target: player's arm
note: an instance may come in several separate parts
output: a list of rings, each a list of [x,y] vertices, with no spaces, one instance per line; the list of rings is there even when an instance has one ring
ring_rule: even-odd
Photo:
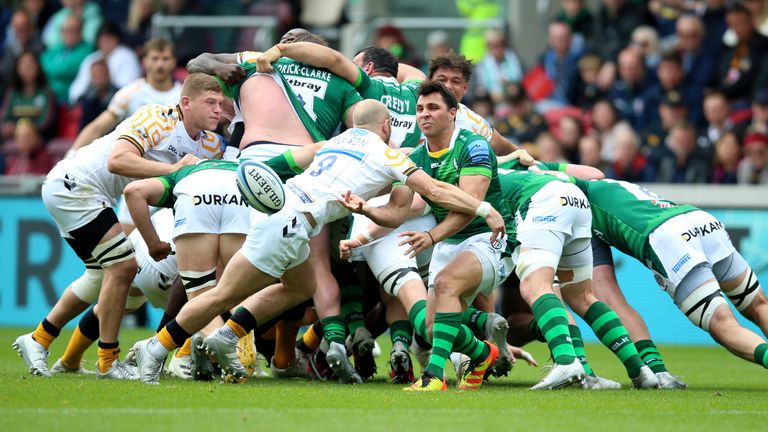
[[[97,139],[105,135],[116,127],[118,119],[116,115],[110,111],[108,110],[103,112],[81,130],[73,144],[71,149],[76,150],[88,145]]]
[[[606,178],[603,172],[597,168],[584,165],[559,163],[537,163],[528,169],[532,171],[548,173],[553,174],[564,173],[570,176],[585,180],[600,180]]]
[[[260,72],[271,72],[273,69],[272,64],[280,58],[285,57],[317,67],[326,69],[344,79],[353,85],[357,85],[359,82],[361,71],[353,62],[337,51],[327,47],[313,43],[307,42],[297,42],[288,44],[277,44],[272,47],[260,55],[257,60],[257,70]]]
[[[285,153],[290,153],[292,159],[295,165],[304,169],[308,168],[317,153],[328,141],[320,141],[318,142],[289,150],[289,151]]]
[[[203,73],[219,77],[227,84],[235,84],[244,78],[246,74],[244,69],[237,63],[237,54],[231,53],[223,53],[219,54],[209,53],[203,53],[188,62],[187,69],[190,73]]]
[[[443,240],[458,232],[472,221],[475,217],[474,213],[470,215],[451,211],[442,222],[433,228],[430,232],[435,243]],[[459,177],[459,188],[480,201],[484,199],[488,188],[490,184],[490,179],[482,175],[476,175],[466,176]]]
[[[180,160],[173,164],[169,164],[157,161],[153,161],[143,158],[143,152],[137,144],[126,138],[120,138],[116,143],[110,155],[108,162],[108,170],[112,173],[118,175],[135,178],[140,178],[155,177],[169,174],[185,166],[196,163],[199,159],[195,156],[191,154],[187,154]]]
[[[369,206],[366,201],[348,192],[344,196],[339,202],[352,212],[363,214],[376,224],[384,227],[395,228],[401,225],[407,218],[413,196],[413,189],[399,185],[392,189],[388,203],[382,206],[374,207]]]
[[[496,155],[506,155],[518,150],[518,146],[510,141],[497,131],[493,128],[492,135],[490,140],[490,144],[493,150]]]
[[[398,69],[397,80],[401,83],[412,80],[425,81],[427,76],[420,70],[410,65],[402,63],[398,63]]]
[[[133,181],[127,185],[124,191],[124,195],[125,201],[130,213],[134,224],[145,241],[147,245],[150,256],[157,261],[164,259],[167,257],[171,249],[168,243],[161,241],[151,221],[151,217],[148,205],[156,205],[162,201],[170,191],[162,180],[155,178]]]

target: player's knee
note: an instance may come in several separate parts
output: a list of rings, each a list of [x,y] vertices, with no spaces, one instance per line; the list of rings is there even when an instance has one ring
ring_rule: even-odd
[[[713,325],[719,327],[725,324],[723,320],[727,320],[729,315],[733,318],[729,311],[725,310],[717,311],[723,306],[727,307],[727,303],[721,294],[718,284],[712,280],[698,287],[680,303],[679,308],[688,318],[692,323],[708,332]]]
[[[521,251],[518,256],[515,271],[521,282],[521,287],[532,274],[538,270],[543,268],[547,268],[557,269],[559,261],[559,256],[555,253],[551,251],[543,249],[526,249]]]
[[[106,269],[111,267],[120,266],[122,271],[126,271],[132,268],[135,275],[137,269],[134,257],[134,250],[132,244],[122,231],[110,239],[97,245],[92,251],[92,255],[102,268]]]
[[[456,281],[456,279],[449,273],[451,272],[442,271],[436,275],[434,283],[435,296],[448,297],[456,296],[460,295]]]
[[[92,303],[97,300],[100,292],[103,278],[103,270],[99,268],[97,269],[88,269],[76,280],[70,285],[73,294],[85,303]]]
[[[202,290],[210,288],[216,285],[216,269],[215,267],[211,269],[202,271],[180,270],[179,273],[185,290],[188,295],[197,293]]]
[[[403,286],[413,281],[421,281],[421,278],[416,268],[412,267],[407,267],[403,268],[398,266],[391,266],[383,271],[378,278],[385,292],[396,298],[398,294]]]
[[[765,298],[759,282],[753,270],[748,267],[745,278],[744,276],[736,287],[725,293],[740,313],[748,309],[754,304],[757,306],[761,303],[765,304]]]

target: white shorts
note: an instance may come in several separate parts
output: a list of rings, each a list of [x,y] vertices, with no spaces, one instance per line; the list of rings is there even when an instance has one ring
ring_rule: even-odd
[[[518,238],[527,231],[545,230],[563,232],[566,236],[566,240],[580,238],[590,238],[592,218],[589,202],[581,190],[575,184],[553,181],[544,186],[531,197],[531,201],[525,218],[518,212],[516,216]]]
[[[666,275],[652,268],[657,282],[666,291],[674,298],[676,287],[689,272],[696,266],[702,263],[714,264],[730,256],[735,250],[723,224],[707,212],[698,210],[673,217],[654,230],[649,237],[650,250],[656,255]]]
[[[186,234],[248,234],[251,208],[242,197],[237,188],[235,171],[213,170],[202,170],[187,176],[178,183],[174,189],[178,196],[174,205],[174,238]]]
[[[305,262],[309,256],[309,237],[318,233],[319,229],[313,230],[303,213],[286,206],[282,210],[251,226],[250,230],[240,251],[254,267],[276,278],[280,278],[286,270]]]
[[[405,231],[427,231],[433,228],[436,224],[434,217],[431,214],[408,220],[395,230],[386,235],[381,237],[366,245],[353,250],[352,261],[366,261],[373,274],[379,279],[383,271],[397,264],[397,268],[416,268],[423,278],[427,275],[433,249],[432,247],[418,254],[414,258],[410,258],[404,253],[409,249],[408,245],[398,245],[405,239],[398,235]],[[354,213],[352,229],[349,237],[353,237],[364,230],[368,231],[368,227],[372,222],[367,217]]]
[[[496,287],[502,283],[514,269],[510,257],[501,257],[507,245],[506,239],[497,242],[498,248],[493,247],[490,242],[491,232],[474,235],[460,243],[439,242],[434,248],[429,269],[428,288],[433,289],[437,274],[462,252],[471,252],[479,261],[483,270],[481,283],[472,294],[466,295],[462,298],[467,304],[471,304],[475,297],[481,293],[488,295],[492,293]]]
[[[301,146],[280,143],[258,142],[249,145],[240,152],[240,159],[246,159],[259,161],[263,162],[290,150],[297,148]]]
[[[65,178],[67,174],[65,169],[59,164],[51,170],[42,186],[41,193],[43,202],[56,223],[62,236],[66,238],[73,238],[69,233],[86,225],[97,217],[105,208],[114,208],[114,199],[94,186],[79,182],[75,183]]]
[[[133,280],[132,287],[139,289],[152,306],[156,308],[165,309],[169,295],[169,290],[175,278],[167,275],[164,275],[154,267],[151,263],[146,260],[151,258],[136,254],[136,258],[139,270]]]

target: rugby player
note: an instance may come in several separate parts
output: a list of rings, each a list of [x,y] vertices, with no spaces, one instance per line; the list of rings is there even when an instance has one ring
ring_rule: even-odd
[[[68,286],[62,297],[33,333],[22,335],[13,344],[34,375],[51,376],[47,364],[48,347],[65,324],[86,308],[94,291],[99,291],[99,358],[97,376],[104,378],[131,378],[134,374],[118,358],[119,346],[117,337],[129,287],[137,271],[133,248],[119,224],[113,206],[127,184],[133,179],[169,174],[202,158],[213,159],[222,157],[225,145],[219,136],[206,130],[217,127],[224,97],[217,81],[203,74],[192,74],[185,80],[178,105],[147,105],[121,123],[115,131],[78,151],[73,158],[61,161],[48,175],[42,189],[43,202],[56,222],[62,235],[86,266],[86,273]],[[161,258],[171,252],[168,246],[154,254],[154,258]]]

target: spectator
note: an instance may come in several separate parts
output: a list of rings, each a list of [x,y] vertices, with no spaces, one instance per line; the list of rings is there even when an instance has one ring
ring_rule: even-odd
[[[669,91],[663,97],[661,103],[658,107],[660,121],[644,131],[644,153],[648,155],[663,147],[659,144],[663,144],[673,126],[679,123],[686,122],[687,114],[687,109],[683,102],[682,97],[677,91]]]
[[[668,36],[674,33],[675,23],[682,11],[681,8],[681,2],[678,0],[652,0],[648,2],[648,8],[652,15],[655,23],[655,27],[658,31],[658,35],[663,38]]]
[[[181,26],[167,29],[171,35],[171,40],[174,42],[178,63],[182,65],[186,65],[191,60],[207,50],[207,42],[206,33],[194,28]],[[167,16],[177,16],[194,15],[200,13],[192,4],[188,4],[187,0],[163,0],[163,6],[159,14]]]
[[[2,69],[0,73],[3,77],[9,77],[13,74],[13,70],[18,59],[23,52],[31,52],[37,55],[43,52],[45,48],[38,35],[34,27],[33,22],[29,15],[24,11],[18,11],[12,14],[10,28],[12,31],[4,47],[2,54]],[[0,94],[2,94],[8,81],[5,78],[0,85]]]
[[[766,0],[742,0],[741,4],[745,9],[749,11],[755,30],[764,36],[768,36],[768,23],[766,19],[768,18],[768,8],[766,8]],[[729,46],[735,46],[738,42],[739,38],[731,28],[723,35],[723,42]]]
[[[88,55],[93,51],[93,47],[82,40],[82,22],[77,15],[69,15],[61,28],[64,44],[56,47],[48,47],[41,56],[41,65],[49,81],[50,86],[56,95],[57,100],[61,103],[67,103],[69,99],[69,88],[75,78],[79,66]]]
[[[591,109],[597,100],[605,96],[607,88],[602,88],[598,80],[598,76],[601,68],[601,61],[599,56],[592,54],[585,54],[579,61],[578,65],[579,69],[579,73],[574,83],[570,88],[568,99],[570,104],[581,108],[587,110]]]
[[[598,137],[591,135],[584,135],[579,142],[579,160],[581,164],[597,168],[604,172],[607,170],[608,163],[601,158],[601,143]]]
[[[704,24],[698,17],[691,15],[683,15],[678,20],[676,26],[676,33],[678,41],[678,53],[680,57],[685,81],[691,86],[691,91],[703,94],[705,88],[713,87],[716,81],[719,50],[719,45],[715,48],[708,50],[705,44],[705,31]]]
[[[640,53],[635,48],[626,48],[619,54],[618,65],[619,78],[614,84],[608,95],[616,108],[621,118],[625,119],[637,130],[642,130],[649,126],[653,117],[650,111],[657,110],[657,106],[650,106],[648,101],[652,87],[648,82],[646,70]]]
[[[550,80],[554,81],[554,91],[549,97],[549,102],[559,106],[568,104],[568,96],[571,91],[571,87],[576,81],[578,74],[578,62],[582,53],[581,51],[576,51],[572,45],[572,37],[570,28],[567,24],[559,22],[554,22],[549,24],[548,35],[548,47],[542,56],[540,62]]]
[[[78,103],[82,110],[79,126],[80,131],[103,112],[106,111],[112,98],[118,89],[111,82],[108,65],[105,60],[101,59],[92,63],[90,72],[91,74],[90,85],[86,93],[79,99]]]
[[[429,33],[427,37],[427,52],[425,65],[422,66],[422,70],[427,74],[428,65],[429,61],[438,56],[448,53],[452,48],[450,37],[444,30],[434,30]]]
[[[496,131],[517,145],[533,142],[540,133],[547,131],[547,125],[544,118],[533,110],[530,102],[523,87],[517,84],[510,84],[507,88],[506,95],[508,107],[508,115],[495,124]]]
[[[716,141],[715,146],[713,165],[712,183],[721,184],[736,184],[738,177],[738,169],[741,158],[741,150],[739,144],[738,138],[733,132],[727,131]]]
[[[119,27],[125,23],[127,17],[129,16],[131,0],[94,0],[100,7],[104,22],[108,22]]]
[[[733,47],[726,47],[720,60],[718,79],[719,86],[731,103],[734,109],[744,108],[748,106],[750,97],[756,87],[767,84],[766,80],[765,59],[768,54],[768,39],[755,31],[749,10],[742,5],[737,4],[729,8],[726,16],[729,29],[733,30],[738,38],[738,43]]]
[[[25,118],[18,121],[14,133],[13,149],[8,158],[8,164],[5,171],[5,175],[45,175],[51,170],[54,164],[52,158],[45,149],[43,145],[43,141],[35,125],[28,119]]]
[[[564,163],[569,162],[563,158],[561,145],[554,136],[547,132],[543,132],[536,139],[536,146],[538,155],[536,159],[542,162],[557,162]]]
[[[125,44],[129,47],[135,50],[139,50],[149,38],[150,34],[152,17],[159,9],[159,2],[155,0],[132,0],[130,3],[130,9],[127,20],[123,23],[122,27]]]
[[[475,94],[487,94],[495,104],[502,103],[504,99],[504,91],[509,83],[520,83],[523,73],[522,66],[518,57],[512,49],[508,47],[506,37],[502,30],[489,30],[486,34],[487,53],[475,67],[474,77],[476,86]]]
[[[18,2],[21,10],[25,11],[28,14],[32,21],[34,28],[38,30],[43,29],[46,24],[58,8],[57,2],[46,0],[22,0]]]
[[[494,104],[488,95],[477,96],[477,94],[471,102],[470,109],[480,116],[488,120],[492,123],[495,123],[494,118]]]
[[[574,45],[579,48],[585,48],[592,39],[593,25],[594,27],[593,17],[591,12],[583,0],[560,0],[561,8],[557,15],[555,20],[566,23],[570,28],[573,35]]]
[[[569,116],[565,116],[560,119],[558,126],[559,140],[564,155],[567,160],[572,163],[578,163],[578,144],[583,134],[581,122],[577,117]]]
[[[688,123],[683,122],[673,126],[661,150],[651,162],[653,177],[656,182],[667,183],[708,183],[712,164],[711,160],[699,152],[696,143],[696,136],[694,127]]]
[[[615,154],[615,161],[606,168],[605,174],[607,178],[632,182],[647,182],[651,180],[646,158],[639,152],[640,147],[639,138],[634,130],[628,124],[620,124],[616,131]]]
[[[715,149],[715,145],[725,134],[733,129],[733,125],[729,118],[729,108],[728,101],[722,93],[714,91],[705,96],[703,105],[703,109],[706,125],[699,131],[698,146],[711,152]]]
[[[647,22],[647,16],[642,7],[629,0],[603,0],[595,16],[594,37],[595,45],[604,61],[615,61],[620,51],[629,44],[633,30]]]
[[[98,32],[103,22],[101,11],[98,5],[92,2],[83,0],[61,0],[63,8],[54,14],[48,22],[43,30],[43,40],[47,47],[57,47],[64,44],[61,28],[63,27],[65,19],[70,15],[76,15],[80,17],[82,22],[82,37],[90,46],[95,46],[97,43]]]
[[[705,48],[704,52],[719,52],[723,43],[724,35],[727,29],[726,18],[726,0],[705,0],[704,10],[699,14],[705,29],[705,39],[703,44]]]
[[[642,57],[646,70],[651,74],[655,71],[661,59],[661,52],[659,44],[659,35],[653,27],[646,25],[638,27],[632,32],[630,46],[638,50]]]
[[[459,13],[468,19],[470,23],[466,28],[462,37],[460,47],[460,53],[465,55],[467,59],[474,63],[478,62],[485,54],[484,34],[487,30],[487,26],[475,24],[476,21],[483,21],[495,18],[501,18],[502,8],[501,3],[497,0],[455,0],[456,7]]]
[[[418,68],[422,64],[415,50],[400,29],[391,25],[386,25],[377,29],[373,44],[375,46],[387,49],[397,58],[400,63],[404,63]]]
[[[13,137],[16,124],[21,118],[29,118],[45,138],[49,138],[54,135],[56,126],[56,104],[55,95],[47,85],[46,77],[42,71],[36,54],[32,52],[24,52],[18,59],[11,78],[10,88],[6,95],[0,114],[2,123],[0,130],[1,137],[7,139]]]
[[[739,165],[737,175],[739,184],[768,184],[768,135],[756,133],[749,133],[744,140],[745,157]]]
[[[141,67],[137,56],[131,49],[121,44],[120,35],[117,29],[112,24],[105,24],[99,31],[97,42],[97,50],[86,57],[79,69],[76,77],[70,87],[69,99],[71,103],[75,103],[87,90],[90,83],[90,66],[95,60],[106,59],[109,68],[112,81],[119,89],[141,76]]]
[[[735,128],[738,134],[744,139],[749,132],[754,132],[766,135],[768,135],[768,88],[761,88],[756,91],[752,100],[751,109],[751,115],[750,119],[737,125]]]
[[[646,101],[650,107],[658,107],[665,94],[672,92],[677,92],[681,97],[687,111],[687,120],[699,127],[704,124],[704,120],[702,111],[703,99],[703,92],[692,91],[690,84],[684,80],[684,76],[681,64],[679,58],[675,55],[665,55],[659,64],[657,72],[658,82],[650,91]],[[653,124],[658,123],[659,119],[658,108],[648,110],[649,124]]]
[[[592,111],[592,124],[596,135],[600,143],[601,155],[601,159],[610,162],[615,161],[615,137],[616,127],[620,124],[628,124],[619,118],[616,110],[612,103],[606,99],[602,99],[595,104]]]

